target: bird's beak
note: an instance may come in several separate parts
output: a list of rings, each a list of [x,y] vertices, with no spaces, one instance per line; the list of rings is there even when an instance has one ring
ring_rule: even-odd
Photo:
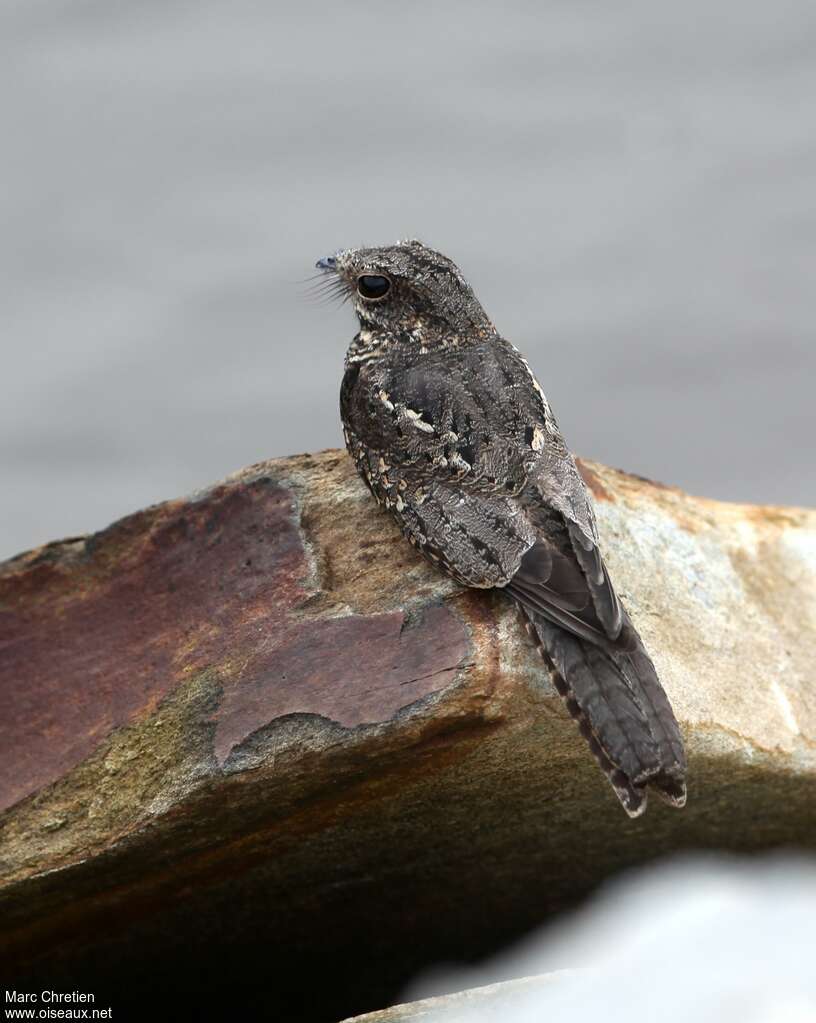
[[[337,265],[335,256],[328,256],[320,259],[315,263],[316,268],[321,270],[332,271],[336,270]]]

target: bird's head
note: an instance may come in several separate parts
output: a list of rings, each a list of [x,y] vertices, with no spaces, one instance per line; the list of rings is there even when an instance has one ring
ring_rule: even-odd
[[[341,250],[316,262],[317,268],[329,275],[337,291],[351,298],[363,332],[386,334],[393,340],[417,343],[429,349],[442,342],[480,337],[495,333],[493,325],[458,268],[450,259],[415,240],[405,240],[392,246]]]

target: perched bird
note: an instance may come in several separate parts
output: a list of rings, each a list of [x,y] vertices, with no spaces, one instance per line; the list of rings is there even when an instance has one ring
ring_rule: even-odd
[[[684,806],[686,760],[678,725],[649,656],[617,596],[601,556],[592,501],[541,388],[522,354],[499,334],[454,262],[413,239],[386,247],[342,250],[316,263],[337,293],[351,299],[361,327],[347,351],[340,403],[346,444],[359,472],[380,505],[391,511],[408,540],[440,568],[468,587],[501,589],[519,605],[545,662],[554,670],[558,690],[627,813],[634,818],[646,809],[648,785],[672,805]]]

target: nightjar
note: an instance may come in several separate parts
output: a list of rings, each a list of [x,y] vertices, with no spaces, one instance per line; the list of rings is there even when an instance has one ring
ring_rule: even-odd
[[[592,501],[540,386],[521,353],[497,331],[454,262],[416,240],[385,247],[342,250],[317,262],[338,292],[351,298],[361,327],[347,351],[341,394],[341,413],[347,447],[363,479],[379,503],[392,513],[408,540],[442,570],[469,587],[502,589],[519,606],[567,707],[627,813],[634,818],[645,810],[649,786],[673,806],[683,806],[686,799],[684,748],[678,725],[652,662],[615,591],[601,556]]]

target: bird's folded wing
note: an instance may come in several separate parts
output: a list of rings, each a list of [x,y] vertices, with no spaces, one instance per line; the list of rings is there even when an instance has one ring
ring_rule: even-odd
[[[466,585],[483,588],[502,586],[516,574],[525,553],[534,543],[535,533],[529,522],[510,498],[463,490],[447,483],[424,481],[418,484],[410,484],[400,496],[400,502],[391,508],[409,539],[433,561]]]
[[[611,644],[626,645],[627,638],[623,633],[622,610],[597,546],[575,524],[562,520],[566,541],[561,537],[538,537],[536,542],[522,557],[519,568],[505,589],[525,607],[548,618],[574,634],[603,646]]]
[[[531,379],[513,349],[496,346],[464,352],[459,359],[444,367],[430,359],[397,373],[371,378],[366,387],[354,387],[356,438],[349,439],[368,463],[364,473],[375,494],[393,511],[410,539],[449,572],[473,587],[503,586],[523,605],[580,636],[601,644],[618,643],[622,629],[621,609],[592,534],[594,529],[591,506],[574,462],[535,388],[517,386]],[[497,418],[496,403],[513,411]]]

